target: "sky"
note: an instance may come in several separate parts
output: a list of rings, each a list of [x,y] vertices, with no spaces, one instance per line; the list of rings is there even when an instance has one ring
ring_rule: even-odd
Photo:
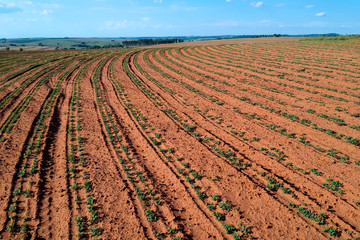
[[[59,37],[143,37],[232,35],[273,34],[306,34],[319,33],[360,34],[360,0],[223,0],[85,0],[44,0],[40,1],[30,0],[0,0],[0,38]]]

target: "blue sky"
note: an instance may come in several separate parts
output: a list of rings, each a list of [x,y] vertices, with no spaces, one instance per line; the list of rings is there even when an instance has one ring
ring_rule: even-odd
[[[0,38],[35,37],[123,37],[156,36],[224,35],[261,34],[291,34],[328,33],[333,32],[343,34],[360,34],[360,0],[249,0],[113,0],[49,0],[45,1],[25,0],[0,0]]]

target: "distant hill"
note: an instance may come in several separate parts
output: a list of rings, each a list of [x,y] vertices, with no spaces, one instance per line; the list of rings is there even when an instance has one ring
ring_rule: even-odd
[[[0,39],[0,50],[49,50],[72,49],[104,48],[120,48],[130,46],[140,46],[144,43],[153,41],[161,43],[165,39],[180,41],[201,41],[223,39],[248,38],[271,37],[331,37],[340,36],[339,34],[333,33],[328,33],[326,34],[317,34],[295,35],[286,35],[277,34],[265,35],[225,35],[203,36],[183,36],[153,37],[130,37],[108,38],[71,38],[67,37],[63,38],[36,38]],[[135,44],[137,40],[140,44]],[[125,43],[134,43],[131,45]]]

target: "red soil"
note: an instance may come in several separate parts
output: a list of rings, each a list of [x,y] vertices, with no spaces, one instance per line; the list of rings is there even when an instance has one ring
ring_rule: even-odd
[[[272,239],[353,239],[360,236],[360,157],[359,142],[360,88],[359,41],[327,42],[291,41],[287,38],[264,38],[194,43],[129,50],[101,50],[50,52],[48,58],[43,57],[39,68],[21,72],[32,64],[33,53],[19,53],[17,58],[9,54],[1,54],[0,58],[9,64],[22,63],[17,72],[5,64],[0,66],[4,81],[0,82],[0,141],[0,239],[7,239],[117,239],[217,239]],[[20,76],[10,77],[18,72]]]

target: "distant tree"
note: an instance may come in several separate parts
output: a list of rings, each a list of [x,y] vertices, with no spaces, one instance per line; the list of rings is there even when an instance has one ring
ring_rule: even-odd
[[[83,44],[85,42],[83,42],[79,44],[74,44],[70,46],[75,47],[87,49],[92,47],[91,46],[86,44],[87,43]]]
[[[6,47],[6,51],[10,51],[10,47]]]
[[[20,48],[20,51],[23,51],[23,48]]]
[[[272,37],[281,37],[281,34],[276,34],[268,35],[262,34],[264,35],[256,35],[252,37],[257,38]]]
[[[167,38],[163,39],[141,39],[137,40],[123,41],[123,46],[126,47],[133,47],[151,45],[161,44],[165,44],[174,43],[183,42],[183,40],[179,38]]]

